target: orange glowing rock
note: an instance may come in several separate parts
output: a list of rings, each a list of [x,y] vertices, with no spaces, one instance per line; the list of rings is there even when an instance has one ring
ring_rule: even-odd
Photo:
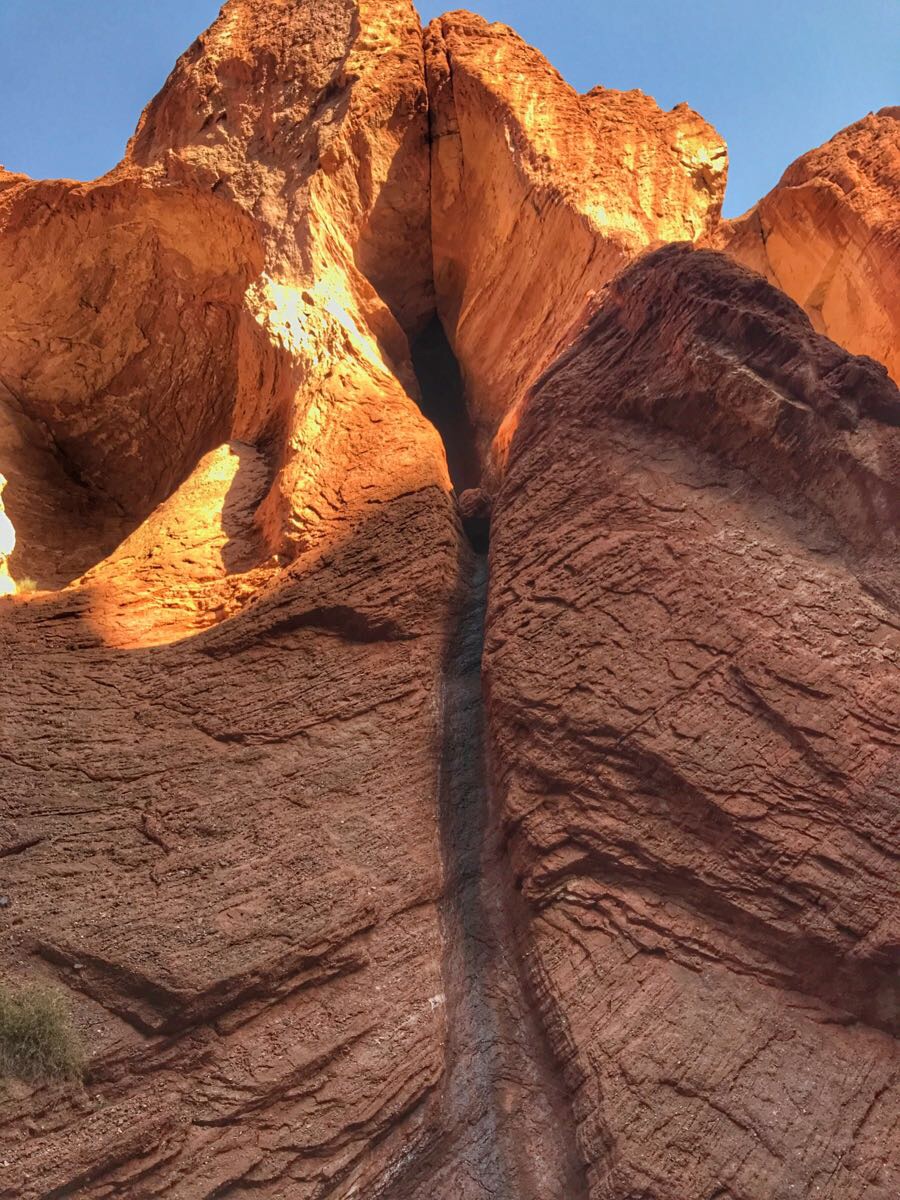
[[[583,96],[576,92],[543,57],[508,28],[462,11],[432,21],[425,38],[433,142],[432,214],[437,304],[463,368],[469,403],[485,443],[535,376],[554,358],[586,300],[641,251],[660,242],[701,238],[718,220],[725,186],[727,159],[725,146],[715,130],[685,104],[666,113],[646,94],[597,88]]]
[[[742,218],[724,225],[715,241],[740,261],[761,273],[805,308],[816,329],[857,354],[866,354],[885,364],[895,381],[900,379],[900,108],[885,108],[844,129],[824,145],[802,156],[788,168],[778,185]]]

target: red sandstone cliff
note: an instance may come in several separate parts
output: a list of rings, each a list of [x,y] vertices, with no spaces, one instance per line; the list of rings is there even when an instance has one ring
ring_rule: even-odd
[[[831,141],[801,157],[788,168],[778,185],[740,220],[726,223],[715,240],[743,263],[764,275],[805,308],[816,328],[855,353],[872,356],[885,364],[895,380],[900,381],[900,307],[897,302],[900,274],[900,108],[885,108],[838,133]]]
[[[643,93],[577,92],[508,28],[455,12],[422,29],[407,0],[230,0],[150,104],[119,168],[92,184],[0,174],[0,966],[5,982],[39,978],[63,989],[88,1056],[84,1085],[9,1079],[0,1095],[0,1197],[348,1200],[894,1200],[899,1191],[898,994],[900,396],[881,362],[896,370],[897,304],[889,285],[897,223],[896,114],[869,117],[790,168],[780,186],[741,222],[719,224],[726,158],[719,135],[685,105],[664,113]],[[455,503],[440,437],[416,403],[435,392],[448,443],[475,437],[486,486]],[[441,355],[416,379],[410,348],[438,314],[459,360],[466,396],[454,396]]]
[[[646,257],[612,283],[601,308],[524,404],[494,515],[487,655],[488,709],[498,810],[523,906],[531,978],[571,1093],[593,1197],[773,1196],[891,1197],[898,1179],[897,849],[900,724],[897,539],[900,528],[900,396],[881,368],[850,356],[813,332],[801,311],[776,290],[718,255],[677,245]]]
[[[51,978],[66,986],[90,1057],[86,1090],[13,1083],[3,1097],[0,1196],[211,1196],[266,1187],[271,1195],[371,1194],[428,1115],[427,1100],[441,1079],[446,1034],[439,907],[441,881],[435,771],[441,668],[462,551],[439,435],[417,412],[406,337],[430,306],[425,90],[419,25],[409,4],[295,4],[234,0],[183,59],[144,117],[121,168],[94,184],[13,182],[0,193],[4,505],[18,537],[9,569],[43,589],[6,602],[0,617],[4,931],[3,976]]]
[[[435,20],[426,32],[425,48],[432,126],[432,236],[438,309],[449,331],[466,380],[468,401],[483,441],[492,436],[515,400],[557,353],[572,324],[582,313],[587,295],[601,287],[639,252],[659,242],[699,238],[712,228],[719,215],[725,185],[726,149],[713,128],[684,104],[666,113],[640,91],[622,93],[598,87],[584,96],[574,91],[541,55],[509,29],[462,11]]]

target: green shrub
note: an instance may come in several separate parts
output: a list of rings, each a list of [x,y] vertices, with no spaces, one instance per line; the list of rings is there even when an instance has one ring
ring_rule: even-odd
[[[32,983],[16,987],[0,984],[0,1074],[29,1080],[46,1079],[78,1079],[84,1072],[84,1054],[64,998],[57,990],[44,984]]]

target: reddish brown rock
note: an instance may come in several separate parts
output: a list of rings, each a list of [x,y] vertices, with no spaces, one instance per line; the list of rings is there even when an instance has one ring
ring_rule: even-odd
[[[725,224],[715,240],[739,260],[763,274],[805,308],[816,328],[856,354],[870,355],[885,364],[896,382],[900,377],[900,108],[885,108],[848,127],[822,146],[804,155],[788,168],[778,185],[741,219]]]
[[[900,514],[900,397],[881,366],[851,357],[817,334],[793,302],[722,256],[675,245],[641,259],[611,285],[598,312],[536,387],[521,411],[493,521],[486,662],[496,802],[521,896],[526,959],[570,1091],[594,1200],[813,1196],[890,1200],[900,1184],[897,954],[900,930],[896,883],[900,770],[898,518]]]
[[[17,582],[32,575],[41,590],[0,602],[2,828],[3,978],[46,978],[66,988],[89,1058],[86,1088],[11,1083],[0,1101],[0,1196],[51,1196],[372,1195],[435,1120],[433,1100],[444,1071],[445,1024],[437,767],[441,670],[464,554],[439,436],[417,411],[407,340],[431,311],[425,98],[420,31],[410,4],[229,2],[215,26],[192,47],[145,115],[122,167],[94,185],[4,178],[0,199],[3,390],[0,456],[6,509],[18,540],[9,565]]]
[[[85,1086],[7,1081],[0,1095],[0,1197],[509,1200],[892,1200],[898,1194],[896,1056],[897,654],[898,398],[883,369],[819,337],[791,301],[723,256],[679,245],[630,263],[649,245],[712,238],[724,182],[725,151],[714,131],[684,105],[664,114],[642,93],[576,92],[508,29],[456,12],[422,33],[408,0],[230,0],[147,109],[120,168],[96,183],[42,182],[0,171],[0,593],[0,883],[0,974],[64,988],[89,1057]],[[494,469],[484,481],[435,304],[460,355],[483,454],[493,437]],[[442,426],[461,495],[455,504],[439,435],[418,409],[411,339],[429,411]],[[481,669],[492,524],[488,648],[490,770],[485,756]]]
[[[589,297],[640,251],[659,242],[697,238],[707,233],[718,217],[725,185],[726,150],[716,131],[684,104],[666,113],[639,90],[625,93],[599,88],[580,96],[543,57],[508,28],[462,11],[432,21],[425,39],[432,131],[432,223],[437,305],[463,369],[469,405],[486,445],[512,404],[540,370],[552,360]]]
[[[464,491],[459,497],[459,506],[460,512],[464,519],[478,519],[489,520],[492,504],[492,497],[483,488],[474,488]]]

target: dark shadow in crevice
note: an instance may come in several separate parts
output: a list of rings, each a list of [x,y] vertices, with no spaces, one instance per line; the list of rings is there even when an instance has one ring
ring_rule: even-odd
[[[481,476],[481,466],[476,444],[475,430],[466,406],[463,382],[459,366],[439,318],[435,316],[411,347],[413,365],[421,392],[420,408],[424,415],[437,429],[443,439],[451,479],[457,493],[477,486]]]
[[[472,548],[477,555],[486,556],[489,550],[490,530],[490,519],[486,516],[463,516],[462,523],[464,532]]]
[[[500,816],[492,806],[482,672],[488,593],[488,557],[462,549],[457,617],[447,645],[443,676],[439,793],[441,845],[444,868],[442,915],[444,946],[443,972],[447,1020],[446,1069],[437,1108],[436,1131],[377,1195],[380,1200],[429,1200],[436,1195],[471,1200],[585,1200],[588,1191],[575,1137],[568,1091],[551,1056],[537,1006],[527,982],[520,951],[526,936],[516,929],[511,903],[515,891],[505,859]]]

